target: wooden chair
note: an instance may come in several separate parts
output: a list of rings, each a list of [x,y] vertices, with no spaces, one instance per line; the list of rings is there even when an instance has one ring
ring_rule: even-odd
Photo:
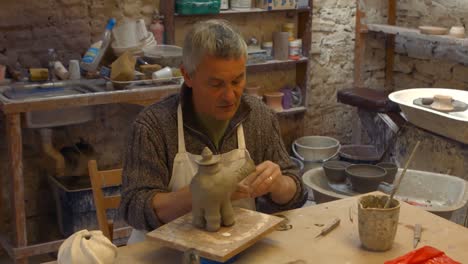
[[[88,169],[92,187],[94,201],[96,209],[96,213],[98,221],[99,228],[107,238],[109,238],[112,242],[114,229],[113,226],[113,220],[107,219],[106,210],[110,209],[114,209],[119,207],[121,199],[121,195],[108,196],[104,196],[102,188],[112,186],[118,186],[122,184],[122,169],[107,170],[101,171],[98,170],[97,164],[96,160],[90,160],[88,163]]]

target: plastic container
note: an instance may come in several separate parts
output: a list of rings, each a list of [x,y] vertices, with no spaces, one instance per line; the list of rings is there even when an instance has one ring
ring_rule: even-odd
[[[289,44],[289,58],[295,60],[299,59],[301,57],[302,49],[302,40],[300,39],[295,39],[297,40],[290,41]]]
[[[266,52],[268,57],[269,56],[272,57],[273,55],[273,42],[264,42],[262,45],[262,50],[263,48]]]
[[[251,0],[230,0],[230,4],[231,8],[236,8],[243,9],[250,8],[252,7],[252,3]]]
[[[289,41],[293,41],[295,39],[294,34],[294,25],[295,27],[294,23],[285,23],[287,24],[283,24],[282,29],[283,32],[288,32],[289,34],[288,42]]]
[[[150,45],[152,46],[147,46],[142,49],[145,61],[151,64],[158,64],[164,67],[166,66],[173,67],[179,67],[182,62],[182,48],[177,46],[171,45]]]
[[[302,160],[311,161],[324,162],[328,160],[337,155],[340,148],[340,144],[338,140],[330,137],[320,136],[307,136],[296,139],[293,143],[292,146],[295,156]]]
[[[92,190],[89,177],[84,177],[72,176],[57,178],[49,176],[49,183],[52,189],[56,204],[57,220],[61,234],[66,237],[67,237],[77,231],[84,229],[92,230],[99,229],[96,214],[94,203]],[[120,227],[126,226],[125,222],[120,216],[117,209],[106,210],[108,219],[114,219],[114,229]],[[107,196],[120,194],[120,187],[116,186],[103,188],[104,195]]]
[[[163,21],[164,17],[159,15],[160,14],[155,14],[153,18],[153,23],[149,26],[150,30],[153,34],[156,41],[157,42],[155,43],[160,45],[164,43],[164,33],[165,29],[163,23]]]
[[[408,169],[395,196],[399,200],[407,202],[422,209],[447,219],[450,219],[454,211],[463,207],[468,202],[468,182],[460,178],[448,175]],[[305,172],[302,178],[304,183],[310,192],[312,192],[316,203],[322,203],[349,197],[348,195],[336,193],[329,185],[323,168],[316,168]],[[381,184],[378,190],[386,192],[391,192],[391,187],[385,188],[386,185]],[[396,174],[401,175],[402,169]]]
[[[221,1],[219,0],[176,0],[176,12],[181,15],[207,14],[218,14],[220,11]]]
[[[88,50],[84,56],[81,61],[80,66],[84,71],[91,72],[96,71],[101,61],[102,57],[106,51],[111,41],[112,30],[116,22],[115,18],[110,18],[107,24],[106,28],[99,41],[93,44]]]

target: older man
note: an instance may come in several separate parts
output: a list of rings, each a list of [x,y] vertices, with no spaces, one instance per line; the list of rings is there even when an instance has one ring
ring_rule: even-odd
[[[125,159],[121,209],[127,222],[136,229],[132,234],[129,243],[142,240],[145,231],[154,229],[191,211],[191,195],[188,185],[197,171],[196,159],[206,145],[216,154],[220,154],[224,162],[237,161],[243,159],[252,158],[256,165],[256,171],[248,176],[249,192],[239,188],[232,196],[234,205],[255,210],[259,209],[269,212],[278,211],[300,207],[305,202],[306,192],[297,174],[297,169],[291,161],[282,141],[275,113],[267,108],[262,102],[253,97],[243,95],[246,79],[246,69],[247,47],[241,35],[224,20],[211,20],[197,23],[186,35],[183,50],[183,64],[181,68],[185,81],[180,94],[171,96],[147,108],[139,115],[134,123]]]

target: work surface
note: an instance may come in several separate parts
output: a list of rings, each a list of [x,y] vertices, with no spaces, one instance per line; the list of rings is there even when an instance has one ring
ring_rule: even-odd
[[[289,211],[281,213],[291,221],[292,229],[285,231],[275,231],[256,243],[239,255],[236,263],[343,263],[350,264],[355,263],[364,264],[382,263],[413,250],[413,228],[415,224],[420,223],[423,229],[421,240],[418,247],[429,245],[443,251],[453,259],[463,263],[468,263],[468,229],[408,204],[402,203],[401,207],[399,225],[393,248],[383,253],[367,251],[361,248],[359,238],[357,226],[357,196],[336,201]],[[117,263],[182,263],[182,252],[166,248],[156,242],[146,241],[140,243],[119,248]],[[320,225],[329,223],[335,217],[341,218],[341,224],[334,230],[324,237],[314,238],[321,229]]]

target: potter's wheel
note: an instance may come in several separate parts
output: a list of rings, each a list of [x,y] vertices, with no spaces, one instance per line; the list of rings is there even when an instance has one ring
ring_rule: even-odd
[[[331,189],[337,193],[350,196],[358,195],[361,194],[357,192],[352,189],[352,185],[348,178],[343,182],[341,183],[334,183],[329,181],[328,184],[328,185]]]

